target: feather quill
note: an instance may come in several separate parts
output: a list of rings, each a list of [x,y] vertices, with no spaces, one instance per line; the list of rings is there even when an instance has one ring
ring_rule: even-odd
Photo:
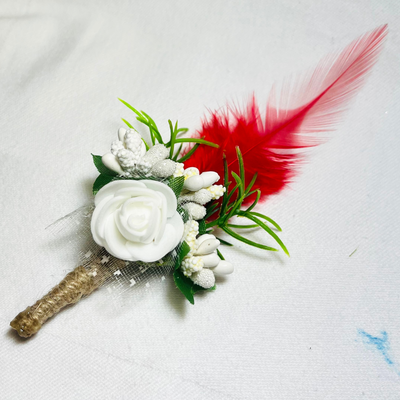
[[[239,146],[243,157],[246,175],[249,180],[257,172],[256,187],[260,188],[263,200],[283,189],[293,177],[300,161],[303,157],[299,150],[317,145],[322,142],[321,133],[332,131],[349,102],[361,87],[378,57],[387,33],[387,25],[383,25],[352,42],[342,52],[333,54],[322,60],[313,72],[303,75],[298,81],[286,80],[279,90],[275,85],[270,92],[264,119],[261,115],[259,107],[253,95],[244,111],[232,106],[212,112],[208,119],[202,120],[202,127],[194,136],[219,144],[219,149],[201,145],[185,163],[185,167],[195,166],[202,171],[213,170],[223,176],[223,154],[227,159],[229,169],[238,173],[236,146]]]

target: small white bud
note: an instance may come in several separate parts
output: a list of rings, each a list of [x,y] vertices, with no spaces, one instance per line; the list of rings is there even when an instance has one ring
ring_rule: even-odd
[[[211,171],[206,171],[201,174],[201,176],[203,179],[203,186],[204,188],[208,187],[212,185],[220,179],[220,177],[217,172]]]
[[[102,161],[105,166],[111,170],[119,174],[123,174],[123,171],[115,155],[114,155],[110,153],[106,153],[106,154],[102,156]]]
[[[203,261],[204,265],[204,267],[208,268],[212,268],[217,267],[221,260],[215,251],[214,253],[213,253],[206,255],[202,255],[201,257]]]
[[[161,161],[165,159],[169,156],[169,149],[168,149],[162,144],[156,144],[148,150],[144,156],[143,155],[143,160],[150,163],[153,167],[158,161]]]
[[[185,180],[184,184],[184,188],[190,191],[196,192],[197,191],[203,188],[203,178],[199,175],[193,175]]]
[[[234,268],[232,264],[224,260],[221,260],[218,265],[214,268],[212,270],[215,275],[224,275],[231,274],[234,270]]]
[[[159,161],[155,163],[151,170],[152,175],[153,175],[157,177],[165,178],[171,176],[174,172],[176,168],[175,164],[177,164],[175,162],[169,159],[165,160]]]
[[[121,142],[124,142],[125,134],[128,131],[125,128],[121,127],[120,129],[119,127],[118,133],[118,137]]]
[[[187,203],[182,206],[189,214],[194,220],[201,220],[206,214],[206,208],[198,204],[194,203]]]
[[[215,284],[215,277],[211,269],[202,269],[201,271],[193,273],[190,277],[191,280],[196,284],[206,289],[212,288]]]
[[[195,254],[198,255],[212,254],[218,247],[220,245],[220,241],[216,239],[214,235],[204,234],[206,235],[202,235],[196,240],[197,248]]]
[[[199,170],[197,168],[193,167],[188,167],[190,168],[185,169],[183,173],[183,177],[184,175],[185,179],[187,179],[192,176],[199,175]]]

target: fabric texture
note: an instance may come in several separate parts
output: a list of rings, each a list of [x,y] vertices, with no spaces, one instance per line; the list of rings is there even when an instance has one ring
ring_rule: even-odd
[[[2,0],[0,10],[0,120],[2,145],[0,151],[1,190],[0,347],[0,383],[2,399],[305,399],[365,399],[394,400],[400,398],[399,195],[400,50],[399,5],[395,0],[313,1],[202,0],[94,1]],[[118,96],[150,114],[166,134],[168,118],[195,132],[208,109],[215,109],[230,101],[241,105],[254,93],[263,108],[273,82],[316,65],[323,56],[343,47],[358,36],[387,22],[390,32],[380,60],[335,133],[321,146],[311,151],[298,176],[287,190],[258,207],[283,227],[282,239],[291,253],[267,253],[235,242],[235,247],[220,250],[235,267],[234,274],[217,282],[217,291],[196,296],[196,305],[189,304],[168,278],[158,289],[125,296],[121,303],[102,289],[48,321],[36,336],[28,340],[19,339],[8,325],[16,314],[32,304],[75,267],[76,255],[69,252],[70,236],[49,233],[44,228],[62,216],[92,201],[91,186],[97,174],[89,154],[106,154],[124,118],[132,122],[135,116],[117,100]],[[273,244],[259,231],[250,237]]]

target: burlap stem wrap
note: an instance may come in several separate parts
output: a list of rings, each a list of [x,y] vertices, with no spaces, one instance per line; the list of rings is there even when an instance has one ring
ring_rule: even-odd
[[[47,294],[39,300],[32,306],[28,307],[14,318],[10,324],[12,328],[16,330],[20,337],[28,338],[38,332],[46,320],[50,318],[66,306],[78,302],[81,298],[90,294],[99,287],[118,270],[125,267],[125,262],[114,258],[112,263],[104,262],[104,256],[108,258],[112,258],[103,248],[84,265],[79,266],[66,275],[64,279]]]

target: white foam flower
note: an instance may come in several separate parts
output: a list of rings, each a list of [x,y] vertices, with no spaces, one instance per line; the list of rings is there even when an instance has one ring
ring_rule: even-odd
[[[176,210],[177,206],[176,196],[168,186],[160,182],[149,180],[134,181],[130,180],[118,180],[110,183],[103,187],[95,196],[95,208],[91,222],[91,230],[95,242],[106,249],[111,254],[121,260],[151,262],[159,260],[178,245],[182,238],[184,230],[184,224],[179,214]]]

